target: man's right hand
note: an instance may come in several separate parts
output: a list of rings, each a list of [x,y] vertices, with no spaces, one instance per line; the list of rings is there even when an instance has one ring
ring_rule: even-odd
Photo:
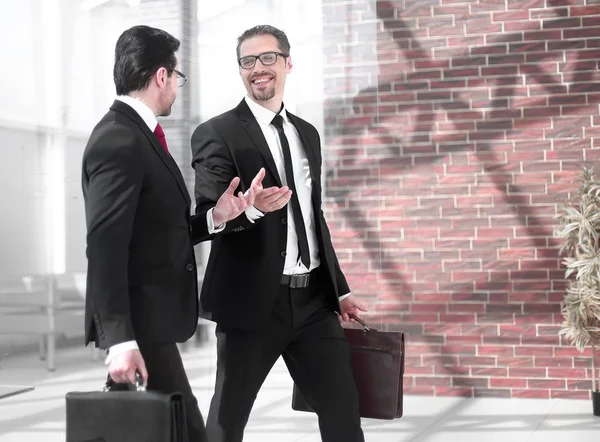
[[[254,207],[264,213],[272,212],[281,209],[291,200],[292,190],[285,186],[279,188],[275,186],[264,189],[261,184],[264,173],[260,177],[260,173],[253,180],[251,187],[255,189],[254,202]]]
[[[148,376],[146,366],[140,351],[136,349],[137,350],[129,350],[115,356],[109,363],[108,368],[110,375],[114,382],[119,383],[127,383],[136,384],[136,371],[139,372],[146,387]]]

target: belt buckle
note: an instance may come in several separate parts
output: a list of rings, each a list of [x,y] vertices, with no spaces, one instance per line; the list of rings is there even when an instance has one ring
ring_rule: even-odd
[[[294,275],[291,277],[290,282],[290,288],[304,288],[308,286],[309,285],[310,275],[309,273],[305,273],[307,274]]]

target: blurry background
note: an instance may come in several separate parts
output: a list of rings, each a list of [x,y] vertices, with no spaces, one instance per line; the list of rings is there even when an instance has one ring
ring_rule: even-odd
[[[573,180],[584,163],[598,160],[600,7],[595,0],[218,0],[1,0],[0,31],[3,59],[0,68],[0,196],[3,206],[0,218],[0,356],[9,354],[24,346],[53,347],[53,341],[39,338],[52,334],[82,342],[81,309],[86,267],[84,211],[80,183],[81,156],[90,131],[114,100],[112,69],[114,44],[123,29],[141,23],[166,29],[181,40],[180,70],[189,77],[169,118],[162,120],[171,150],[192,190],[189,138],[199,123],[238,104],[244,95],[235,57],[236,37],[249,27],[266,23],[282,28],[291,40],[294,71],[288,79],[285,100],[287,108],[316,125],[323,140],[325,209],[341,264],[354,292],[370,306],[369,320],[375,327],[404,329],[408,336],[406,390],[415,394],[511,397],[590,397],[589,354],[581,355],[559,339],[560,305],[565,286],[553,221],[559,199],[576,188]],[[199,263],[204,262],[209,244],[197,248]]]

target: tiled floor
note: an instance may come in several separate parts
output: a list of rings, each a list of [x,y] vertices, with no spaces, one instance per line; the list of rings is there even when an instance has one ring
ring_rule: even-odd
[[[490,399],[438,398],[405,396],[405,417],[392,421],[363,420],[363,426],[367,442],[446,442],[450,441],[473,442],[544,442],[559,441],[596,442],[600,434],[600,418],[592,415],[590,402],[573,400]],[[27,442],[32,441],[65,442],[65,418],[64,395],[71,390],[92,390],[100,388],[106,376],[106,370],[102,362],[91,362],[86,348],[58,350],[56,372],[50,374],[34,354],[0,359],[0,384],[33,384],[36,390],[21,395],[0,400],[0,442]],[[259,395],[246,430],[244,442],[320,442],[316,418],[313,414],[297,412],[290,409],[292,383],[283,364],[279,362],[271,373]],[[213,341],[183,353],[187,370],[204,415],[208,409],[213,387],[216,354]]]

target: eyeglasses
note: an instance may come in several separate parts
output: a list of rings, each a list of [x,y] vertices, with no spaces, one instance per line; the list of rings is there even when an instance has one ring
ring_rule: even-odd
[[[174,71],[177,75],[177,83],[178,87],[181,87],[185,85],[187,81],[187,76],[180,72],[180,71],[173,69],[173,73]]]
[[[242,57],[237,60],[241,68],[246,69],[250,69],[254,67],[258,58],[261,62],[264,66],[274,65],[277,61],[277,57],[280,56],[286,58],[290,55],[279,52],[264,52],[257,56],[251,55]]]

